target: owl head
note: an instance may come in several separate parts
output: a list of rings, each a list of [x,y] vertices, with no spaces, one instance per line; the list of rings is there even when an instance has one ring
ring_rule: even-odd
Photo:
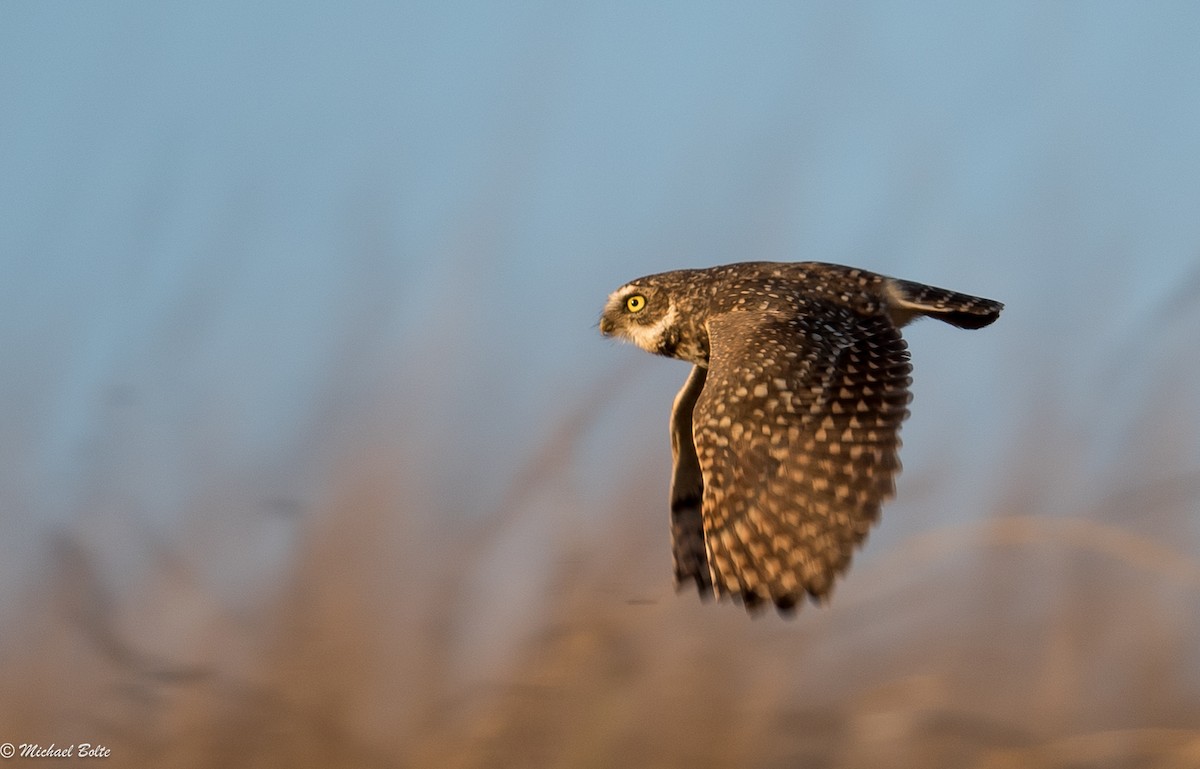
[[[677,357],[681,333],[677,304],[668,285],[652,276],[626,284],[610,294],[598,326],[602,334],[631,342],[642,349],[655,354]]]

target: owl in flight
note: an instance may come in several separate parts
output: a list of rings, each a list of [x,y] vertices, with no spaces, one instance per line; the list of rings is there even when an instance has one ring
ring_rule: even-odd
[[[995,322],[1004,306],[999,302],[834,264],[752,262],[650,275],[624,285],[610,295],[599,324],[601,333],[633,342],[645,351],[693,363],[691,374],[675,398],[670,427],[674,465],[669,497],[676,585],[694,582],[702,596],[731,597],[752,611],[771,601],[782,612],[794,611],[806,594],[820,603],[878,517],[881,504],[894,494],[900,426],[908,414],[911,364],[899,328],[918,317],[929,316],[961,328],[978,329]]]

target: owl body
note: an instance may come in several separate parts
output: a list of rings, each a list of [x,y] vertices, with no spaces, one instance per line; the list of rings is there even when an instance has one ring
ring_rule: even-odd
[[[894,493],[900,424],[907,415],[911,366],[899,328],[919,316],[931,316],[961,328],[980,328],[994,322],[1003,306],[998,302],[833,264],[752,262],[649,275],[612,292],[599,323],[602,334],[626,339],[647,351],[692,362],[693,371],[676,398],[670,425],[674,466],[670,496],[673,547],[677,584],[695,583],[702,596],[732,597],[751,609],[770,603],[790,611],[806,596],[823,600],[876,519],[882,503]]]

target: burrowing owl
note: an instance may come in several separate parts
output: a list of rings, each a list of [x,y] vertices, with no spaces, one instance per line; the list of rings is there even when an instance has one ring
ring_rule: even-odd
[[[961,328],[977,329],[995,322],[1004,306],[998,302],[833,264],[756,262],[657,274],[637,279],[611,293],[599,324],[602,334],[627,339],[646,351],[694,363],[690,376],[675,399],[670,430],[674,461],[670,499],[676,585],[694,581],[702,596],[732,597],[751,610],[772,601],[781,611],[793,610],[805,595],[822,601],[877,518],[882,503],[894,493],[900,425],[908,414],[911,364],[899,328],[919,316],[930,316]]]

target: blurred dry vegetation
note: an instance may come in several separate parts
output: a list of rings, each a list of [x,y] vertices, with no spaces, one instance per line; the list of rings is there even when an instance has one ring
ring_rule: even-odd
[[[280,592],[231,607],[207,603],[181,557],[163,549],[148,582],[118,596],[96,569],[87,543],[63,534],[53,542],[42,581],[26,588],[25,621],[8,637],[0,724],[23,741],[94,741],[112,747],[106,766],[183,767],[974,767],[983,768],[1200,767],[1200,653],[1195,605],[1200,594],[1200,559],[1187,549],[1200,477],[1177,478],[1114,497],[1085,516],[1053,517],[1000,508],[984,520],[908,534],[881,551],[868,546],[827,607],[806,606],[794,620],[746,616],[740,609],[671,593],[664,523],[641,508],[662,491],[651,471],[608,500],[627,512],[590,534],[559,533],[541,582],[514,596],[509,584],[490,584],[492,562],[515,557],[498,542],[540,540],[537,507],[586,504],[563,479],[604,400],[596,395],[551,427],[494,513],[478,521],[449,523],[405,507],[425,504],[395,479],[393,459],[368,450],[349,458],[324,510],[309,511],[290,574]],[[1109,520],[1138,520],[1153,517],[1152,535]],[[903,526],[892,509],[882,525]]]

